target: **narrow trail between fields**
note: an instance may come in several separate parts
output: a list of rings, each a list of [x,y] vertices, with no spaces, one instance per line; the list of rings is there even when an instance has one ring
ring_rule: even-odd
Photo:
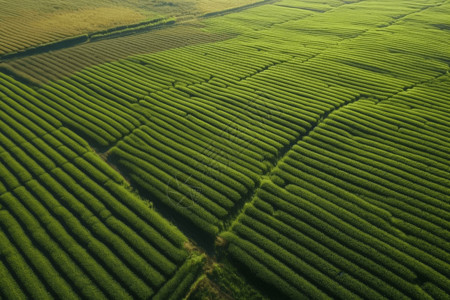
[[[277,167],[289,153],[292,148],[311,133],[318,126],[331,114],[351,104],[356,102],[364,97],[360,95],[352,99],[349,99],[341,104],[327,111],[310,126],[304,134],[300,135],[280,150],[277,156],[270,161],[271,167],[261,176],[259,181],[255,187],[245,196],[239,201],[229,214],[223,221],[224,226],[220,230],[225,231],[229,230],[238,217],[243,211],[245,204],[253,202],[262,184],[266,180],[270,180],[270,176]],[[341,43],[357,38],[373,30],[379,30],[380,26],[362,31],[358,34],[341,40],[335,44],[312,55],[304,60],[302,63],[306,63],[318,58],[323,54],[341,45]],[[294,56],[290,59],[281,61],[268,66],[264,66],[259,70],[249,75],[242,78],[232,86],[237,86],[242,81],[270,70],[270,69],[289,62],[297,58]],[[427,7],[419,9],[394,20],[380,27],[386,28],[393,25],[405,18],[413,14],[417,13],[434,6],[427,6]],[[115,143],[100,152],[106,153],[125,138],[141,128],[146,123],[141,123],[141,125],[132,130],[129,134],[121,138]],[[208,245],[200,242],[199,246],[204,247],[209,254],[214,255],[211,243],[211,239],[208,239]],[[424,82],[418,82],[410,86],[404,87],[390,97],[413,87]],[[191,233],[189,237],[195,241],[198,233]],[[169,88],[160,90],[162,91],[170,89],[177,89],[176,85]],[[108,161],[117,171],[118,169],[113,162]],[[161,208],[163,215],[167,216],[168,212]],[[187,87],[201,84],[203,83],[188,84]],[[177,223],[184,224],[179,219]],[[122,176],[127,177],[122,171]],[[145,194],[140,196],[145,198]],[[138,104],[136,108],[141,106]],[[437,79],[433,78],[430,81]],[[139,112],[140,109],[135,110]],[[266,5],[268,2],[264,2]],[[157,116],[151,116],[157,118]],[[343,4],[343,6],[348,4]]]
[[[139,34],[154,30],[158,30],[180,25],[187,22],[215,17],[238,12],[264,5],[268,4],[272,4],[280,0],[263,0],[256,3],[243,6],[205,14],[185,17],[178,17],[174,20],[170,21],[170,17],[161,20],[169,20],[165,23],[157,24],[157,20],[146,21],[127,25],[125,32],[122,27],[116,29],[112,28],[91,33],[75,37],[70,37],[57,41],[29,48],[16,52],[8,53],[0,56],[0,63],[27,57],[52,51],[66,49],[83,44],[92,43],[103,40],[112,39],[130,35]],[[105,37],[98,38],[95,37],[107,33]],[[133,31],[136,29],[140,29],[137,31]]]
[[[257,186],[249,194],[249,195],[240,201],[240,205],[236,205],[234,209],[224,221],[225,225],[223,231],[226,231],[233,226],[231,225],[236,221],[237,217],[241,214],[245,204],[253,202],[258,191],[260,189],[264,179],[269,179],[272,172],[283,160],[284,158],[288,156],[289,151],[297,144],[306,137],[322,122],[331,114],[345,107],[350,104],[357,102],[358,100],[367,98],[361,95],[344,103],[326,112],[303,134],[282,149],[280,151],[277,157],[271,163],[272,166],[265,174],[261,175],[261,179]],[[384,25],[362,31],[360,34],[347,38],[343,39],[331,47],[329,47],[313,55],[302,62],[305,63],[315,59],[328,51],[337,47],[342,43],[359,37],[373,30],[377,30],[380,28],[386,28],[394,25],[405,18],[414,14],[419,13],[427,9],[441,6],[448,0],[445,0],[440,3],[435,5],[430,5],[419,9],[408,14],[406,14]],[[398,94],[414,87],[420,84],[437,80],[439,77],[447,75],[449,71],[447,69],[447,73],[441,74],[426,81],[418,82],[410,86],[404,87],[391,95],[388,99]],[[266,71],[273,67],[292,61],[288,60],[265,68],[259,72],[253,74],[247,78],[251,77]]]
[[[450,65],[448,69],[444,72],[438,75],[427,80],[418,82],[411,85],[403,88],[403,89],[398,91],[398,92],[393,94],[387,98],[385,99],[381,99],[376,102],[376,104],[383,103],[381,102],[387,101],[401,93],[406,92],[413,89],[418,86],[426,84],[429,84],[439,80],[439,79],[449,75],[450,73]]]

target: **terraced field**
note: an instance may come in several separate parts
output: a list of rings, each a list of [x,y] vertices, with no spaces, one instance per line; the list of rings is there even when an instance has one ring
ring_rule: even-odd
[[[209,15],[173,24],[163,24],[151,31],[101,40],[63,49],[4,60],[0,67],[0,299],[90,298],[221,299],[235,298],[348,299],[450,299],[450,48],[450,2],[445,0],[368,0],[354,1],[282,0],[257,3],[244,1],[241,8],[228,10],[218,3],[215,10],[202,2]]]

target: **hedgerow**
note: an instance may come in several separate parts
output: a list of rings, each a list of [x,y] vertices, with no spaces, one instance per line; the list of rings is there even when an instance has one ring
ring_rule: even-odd
[[[102,218],[106,218],[105,224],[113,226],[114,230],[126,240],[128,240],[128,244],[140,250],[142,256],[147,257],[147,261],[156,264],[161,271],[170,273],[174,266],[164,257],[152,247],[149,243],[153,243],[159,248],[162,253],[175,253],[174,257],[179,258],[180,254],[173,245],[168,244],[167,241],[157,234],[152,232],[152,228],[131,212],[128,208],[118,201],[104,189],[100,187],[92,181],[82,177],[78,177],[78,182],[83,183],[84,188],[98,199],[101,199],[102,205],[98,205],[98,210]],[[111,209],[111,212],[116,214],[127,223],[123,223],[110,214],[106,214],[105,208]],[[138,232],[148,238],[145,242],[141,237],[137,235]],[[97,200],[91,199],[88,204],[94,204]],[[129,223],[134,230],[125,225]],[[86,194],[85,198],[88,199],[91,197]],[[150,234],[150,239],[147,234]]]
[[[0,76],[0,90],[4,93],[9,97],[16,103],[26,108],[30,111],[41,117],[45,122],[49,122],[51,124],[56,128],[62,127],[61,121],[52,114],[47,112],[47,106],[40,104],[40,101],[36,97],[38,94],[33,90],[29,87],[21,83],[2,73]]]
[[[164,76],[160,76],[160,75],[156,73],[152,73],[151,71],[144,68],[139,68],[134,64],[126,60],[118,60],[120,61],[108,63],[107,67],[111,70],[115,70],[121,74],[127,74],[137,82],[144,86],[149,84],[153,90],[160,90],[166,88],[169,84],[173,82],[173,79],[168,78]]]
[[[139,94],[147,94],[155,90],[150,81],[146,84],[141,82],[140,78],[123,70],[118,70],[115,68],[111,68],[108,63],[101,66],[94,66],[89,68],[89,72],[93,74],[97,75],[101,78],[109,79],[112,82],[117,83]]]
[[[394,131],[387,133],[370,129],[371,128],[349,120],[341,116],[333,115],[329,117],[339,121],[346,126],[348,131],[363,137],[367,137],[370,133],[370,139],[383,144],[388,145],[403,151],[410,152],[414,154],[419,155],[432,160],[445,164],[446,159],[440,156],[445,150],[433,150],[433,148],[429,146],[420,145],[420,143],[415,142],[404,139],[397,134],[393,134]]]
[[[93,69],[84,69],[81,73],[86,76],[84,77],[88,82],[92,82],[101,87],[121,97],[124,95],[128,95],[128,98],[132,97],[135,99],[130,102],[134,102],[141,97],[147,93],[139,89],[134,88],[130,85],[115,79],[110,76],[103,74],[101,76],[96,74]]]
[[[118,77],[122,75],[127,76],[124,78],[130,80],[125,82],[127,82],[140,88],[148,92],[152,92],[158,90],[162,90],[167,88],[171,86],[172,80],[164,80],[163,77],[154,76],[150,77],[146,76],[142,71],[142,69],[138,72],[134,71],[128,67],[124,64],[120,63],[112,63],[108,64],[104,64],[101,68],[107,71],[111,71],[112,75],[119,79],[123,78],[125,77]]]
[[[175,226],[171,224],[166,220],[154,211],[145,206],[138,198],[116,183],[112,181],[103,184],[113,196],[114,195],[120,199],[124,200],[120,202],[127,206],[130,210],[144,220],[154,230],[155,230],[174,245],[179,250],[183,244],[187,239],[181,232],[177,230]],[[181,251],[183,259],[186,254],[184,251]],[[161,246],[166,249],[162,244]]]
[[[215,124],[219,127],[216,127],[198,117],[189,114],[186,118],[197,126],[202,127],[207,130],[218,135],[223,139],[223,136],[225,136],[224,142],[229,146],[231,146],[235,143],[242,147],[246,148],[246,147],[250,150],[254,151],[263,156],[263,158],[268,159],[272,157],[277,153],[277,149],[271,146],[264,145],[269,149],[261,149],[260,146],[263,147],[261,143],[253,144],[256,138],[251,136],[246,133],[241,132],[237,129],[224,124]],[[211,122],[214,123],[214,121]]]
[[[185,118],[181,119],[172,114],[167,114],[167,117],[158,116],[166,122],[178,127],[180,123],[188,130],[199,139],[203,140],[207,138],[213,140],[219,145],[223,145],[222,148],[227,150],[225,151],[231,154],[237,152],[242,153],[258,161],[264,160],[264,157],[258,148],[250,143],[245,144],[241,146],[234,140],[224,140],[223,136],[227,137],[230,134],[226,131],[222,131],[212,128],[207,129],[201,126],[194,124],[190,122]]]
[[[448,299],[449,297],[448,293],[441,289],[435,285],[429,282],[427,282],[421,286],[433,299]]]
[[[38,162],[28,155],[20,148],[16,146],[14,147],[8,147],[14,156],[11,156],[8,152],[4,151],[3,155],[6,157],[3,160],[5,163],[7,159],[15,160],[16,161],[20,161],[23,168],[27,170],[32,176],[38,176],[44,173],[46,171],[36,162]],[[15,173],[19,171],[15,168],[10,168],[14,170],[14,174]],[[0,152],[5,149],[3,149],[1,145],[0,148]]]
[[[115,107],[120,110],[124,110],[135,118],[128,120],[139,119],[139,113],[132,110],[130,105],[138,101],[133,97],[123,94],[116,95],[115,93],[111,92],[111,88],[104,88],[95,84],[87,85],[90,83],[85,79],[88,78],[84,74],[80,73],[76,73],[67,80],[67,81],[78,89],[83,91],[91,95],[96,98],[98,97],[103,100],[111,106]],[[92,78],[91,81],[95,82]]]
[[[161,86],[165,86],[169,83],[175,82],[176,81],[171,75],[158,72],[150,68],[144,68],[140,65],[135,62],[131,59],[123,59],[116,62],[111,62],[109,66],[115,66],[122,69],[127,70],[134,74],[138,74],[143,81],[149,80],[153,81],[153,84],[158,84]]]
[[[315,117],[328,110],[333,107],[328,104],[323,103],[323,101],[318,102],[312,101],[308,95],[295,95],[296,91],[291,89],[287,90],[284,90],[278,85],[268,82],[249,78],[246,82],[239,83],[242,85],[251,88],[257,88],[262,91],[264,96],[275,101],[283,104],[292,106],[295,108],[303,110],[305,113],[300,120],[300,118],[289,117],[288,120],[293,122],[299,125],[307,125],[308,123],[313,121]],[[311,105],[305,106],[309,101]]]
[[[7,192],[8,191],[4,184],[0,181],[0,195],[1,195]],[[1,210],[1,206],[0,208]]]
[[[126,253],[132,256],[122,257],[125,261],[129,258],[131,266],[140,269],[139,264],[135,259],[136,256],[111,231],[106,230],[104,224],[78,200],[84,198],[75,198],[74,195],[83,196],[86,194],[76,183],[60,170],[56,169],[52,171],[55,176],[64,183],[69,190],[67,190],[51,177],[47,175],[40,176],[42,180],[55,197],[64,201],[64,205],[67,205],[71,212],[72,210],[76,218],[73,217],[66,221],[77,222],[72,226],[76,231],[72,231],[77,237],[83,240],[88,249],[98,260],[103,262],[110,272],[129,287],[135,296],[139,295],[143,296],[151,294],[150,288],[129,269],[124,262],[119,259],[113,251],[121,250],[116,254],[122,256]],[[104,210],[102,204],[98,203],[87,203],[91,206],[97,207],[97,212],[99,213]],[[144,263],[141,268],[146,268]],[[153,274],[148,272],[147,276]],[[89,230],[83,227],[88,226]],[[73,196],[71,192],[75,193]]]
[[[225,145],[220,143],[220,137],[216,137],[216,140],[203,136],[194,131],[190,130],[190,135],[179,131],[178,128],[182,129],[187,129],[179,124],[174,124],[175,126],[155,118],[148,126],[142,128],[144,132],[151,127],[153,131],[167,137],[166,142],[170,137],[170,140],[175,141],[184,146],[181,150],[188,148],[198,152],[204,155],[210,155],[217,161],[230,167],[235,169],[239,167],[241,169],[241,173],[248,174],[260,173],[267,168],[266,167],[263,162],[249,156],[246,148],[242,147],[236,155],[231,155],[236,151]],[[180,125],[177,129],[175,125]]]
[[[9,153],[6,152],[2,154],[1,160],[4,164],[15,176],[21,183],[26,182],[32,179],[33,177],[29,172],[28,170],[12,157]]]
[[[39,138],[35,138],[31,142],[35,148],[39,149],[47,158],[52,160],[54,164],[59,165],[63,164],[67,162],[67,159],[55,150],[55,149],[61,145],[59,145],[55,147],[54,145],[50,145],[43,140]],[[46,138],[45,136],[42,138]]]
[[[394,224],[406,234],[409,234],[409,239],[417,241],[414,245],[421,249],[420,244],[429,243],[424,250],[425,250],[425,253],[431,254],[434,252],[449,251],[450,246],[446,240],[439,238],[416,226],[406,221],[397,218],[393,218],[392,223]],[[449,262],[450,262],[449,258],[446,254],[445,257],[446,263],[438,260],[428,263],[431,265],[442,273],[448,276],[450,273]],[[430,243],[431,244],[436,247],[431,247]],[[438,258],[438,256],[434,255],[433,256]],[[419,238],[421,240],[419,243]]]
[[[317,176],[319,172],[315,170],[310,172],[309,168],[306,168],[303,164],[288,158],[286,160],[287,164],[280,166],[280,171],[277,171],[277,175],[290,182],[297,185],[308,184],[310,190],[321,195],[326,195],[327,199],[340,207],[344,208],[376,225],[385,230],[391,231],[390,227],[388,223],[392,215],[372,205],[368,205],[364,200],[349,193],[335,185],[333,181],[328,182]],[[300,173],[304,178],[299,178]],[[320,189],[315,187],[320,186]]]
[[[49,87],[45,90],[41,90],[42,95],[46,96],[47,101],[59,111],[65,115],[64,121],[72,125],[76,122],[85,127],[89,130],[95,132],[103,138],[112,142],[117,138],[121,137],[120,132],[113,128],[111,125],[100,119],[77,108],[73,107],[68,107],[67,102],[63,100],[56,95],[55,91]]]
[[[83,155],[83,157],[76,157],[73,161],[73,165],[77,166],[78,169],[83,172],[84,176],[85,176],[86,172],[92,178],[99,184],[101,185],[111,179],[111,177],[107,176],[101,169],[97,168],[92,164],[86,160]],[[63,169],[65,165],[67,168],[70,164],[67,163],[62,165]],[[90,153],[88,154],[92,154],[94,153]],[[94,158],[98,158],[96,157],[94,156]],[[68,169],[65,170],[68,171]]]
[[[25,116],[29,119],[31,120],[44,130],[47,131],[52,131],[58,128],[54,126],[54,125],[43,119],[31,110],[32,105],[31,103],[27,103],[26,107],[16,100],[13,99],[7,96],[0,92],[0,94],[2,97],[3,105],[1,106],[5,107],[7,105],[21,116]]]
[[[160,273],[166,276],[170,275],[176,270],[176,265],[169,260],[149,243],[122,222],[112,216],[105,221],[106,225],[117,233],[141,256],[154,267],[157,268]],[[155,243],[159,243],[159,240],[152,240],[151,242]]]
[[[345,178],[349,181],[372,191],[382,194],[386,196],[397,197],[411,205],[425,210],[430,213],[442,218],[445,218],[446,213],[445,209],[438,209],[438,207],[445,208],[447,204],[428,196],[421,196],[421,194],[412,192],[411,191],[389,182],[380,177],[376,177],[371,173],[332,160],[325,156],[308,152],[299,148],[299,155],[293,155],[298,159],[310,165],[313,165],[328,173],[332,172],[338,178]],[[322,163],[319,159],[315,159],[315,157],[320,157],[328,163]],[[383,183],[389,187],[384,187]]]
[[[425,186],[437,191],[444,192],[450,187],[450,182],[446,183],[445,178],[438,178],[434,175],[419,169],[420,165],[411,166],[412,161],[408,165],[405,157],[404,161],[395,160],[385,155],[381,155],[382,150],[376,148],[368,147],[356,143],[352,140],[341,135],[333,134],[328,126],[325,127],[317,128],[313,138],[308,142],[326,149],[333,149],[336,153],[345,154],[353,159],[353,160],[368,164],[372,164],[380,168],[385,169],[403,178],[411,180],[416,184],[424,184]],[[362,151],[363,149],[369,151]]]
[[[111,94],[122,100],[120,101],[128,104],[132,103],[136,103],[141,95],[139,94],[133,93],[133,95],[123,92],[117,89],[117,85],[111,86],[102,82],[98,76],[90,76],[90,75],[78,72],[72,78],[77,81],[84,84],[92,83],[93,84],[89,87],[94,90],[98,93],[108,96],[108,94]]]
[[[80,86],[76,81],[72,80],[68,80],[66,81],[60,81],[59,86],[65,89],[69,94],[73,95],[77,95],[87,100],[85,104],[90,104],[94,108],[98,106],[101,111],[105,113],[114,118],[123,126],[129,130],[131,130],[140,124],[136,119],[138,118],[138,114],[134,112],[126,105],[121,104],[120,102],[114,101],[95,92],[84,86]]]
[[[41,205],[33,195],[23,188],[15,190],[23,202],[27,205],[29,210],[40,220],[41,224],[45,224],[46,229],[53,240],[40,245],[47,251],[49,257],[52,257],[54,261],[60,265],[60,272],[65,274],[65,275],[77,289],[87,297],[103,297],[100,291],[86,275],[82,269],[83,266],[77,265],[76,261],[81,259],[92,264],[92,258],[87,259],[87,255],[82,255],[83,252],[80,247],[73,239],[70,234],[48,210],[46,206]],[[38,192],[42,192],[42,187],[35,181],[27,184],[34,193]],[[39,195],[49,196],[46,192]],[[52,202],[48,200],[46,204],[48,205]],[[70,256],[62,251],[63,248]],[[62,249],[58,248],[60,244]],[[96,275],[102,277],[99,273]],[[55,243],[56,241],[59,245]]]
[[[6,143],[8,143],[8,139],[17,144],[22,144],[27,142],[27,140],[19,134],[7,124],[5,123],[0,119],[1,131],[2,137],[6,137],[5,142]]]
[[[230,112],[239,108],[240,116],[244,116],[248,123],[255,121],[261,122],[267,125],[265,128],[286,139],[290,139],[296,132],[287,127],[288,122],[284,122],[279,116],[281,113],[280,108],[270,104],[271,103],[258,103],[258,101],[253,98],[248,98],[239,91],[232,91],[228,88],[219,89],[219,88],[210,86],[210,84],[205,83],[198,87],[193,86],[193,88],[200,92],[206,92],[210,100],[220,99],[219,103],[229,108]],[[278,124],[281,123],[286,126]]]
[[[164,233],[159,233],[151,226],[146,221],[151,218],[153,219],[152,223],[162,226],[164,224],[157,224],[163,222],[158,222],[154,219],[156,218],[155,213],[151,214],[151,210],[146,210],[142,208],[147,218],[140,217],[131,211],[128,208],[118,201],[112,199],[108,202],[108,207],[119,215],[122,220],[126,221],[126,224],[134,229],[135,232],[140,234],[140,237],[145,239],[149,246],[157,248],[160,253],[171,258],[171,259],[177,263],[185,259],[186,253],[180,247],[181,245],[172,244],[170,240],[174,238],[177,234],[175,230],[167,232],[167,237],[163,236]],[[171,267],[161,269],[165,272],[171,269]],[[157,256],[155,253],[155,258],[150,259],[149,261],[153,261]],[[165,262],[165,259],[161,259],[161,263]],[[149,251],[146,255],[153,252]],[[179,238],[184,241],[183,237]],[[134,201],[138,201],[136,198]]]
[[[364,196],[364,200],[373,199],[377,200],[374,204],[381,208],[385,209],[397,217],[401,217],[418,223],[427,228],[435,228],[431,230],[436,230],[436,224],[447,228],[446,222],[442,219],[432,215],[423,210],[418,209],[411,206],[404,202],[401,202],[396,199],[388,198],[384,195],[376,194],[366,189],[360,185],[356,185],[329,175],[325,173],[306,165],[297,163],[293,163],[297,168],[301,167],[304,171],[326,179],[327,178],[332,182],[354,193],[356,192]],[[425,220],[430,220],[434,223],[427,223]],[[298,181],[298,179],[293,179],[294,181]],[[415,214],[413,216],[409,213]],[[419,218],[415,216],[421,216]]]
[[[59,222],[52,218],[45,207],[41,206],[40,204],[24,187],[15,190],[15,192],[21,201],[28,207],[28,211],[33,213],[38,218],[35,222],[31,216],[26,223],[27,229],[35,232],[31,234],[39,244],[41,249],[45,252],[47,257],[51,258],[53,262],[57,262],[58,270],[62,274],[69,279],[71,284],[86,297],[104,297],[101,292],[79,268],[72,260],[59,246],[53,239],[62,240],[67,239],[68,234],[59,223]],[[41,226],[45,222],[46,229],[49,233],[49,237],[44,231],[40,230]],[[29,212],[21,210],[21,213],[27,215]],[[40,220],[41,225],[36,221]],[[19,205],[15,204],[16,208]],[[57,284],[57,282],[52,284]]]
[[[36,135],[33,131],[22,125],[22,119],[16,120],[12,118],[7,114],[3,111],[0,111],[0,116],[2,121],[7,124],[7,127],[15,128],[13,129],[18,132],[14,134],[19,135],[18,133],[20,133],[21,138],[26,138],[24,139],[30,140],[36,137]],[[44,130],[43,132],[38,130],[41,134],[45,134]],[[31,123],[31,127],[35,124]]]
[[[248,110],[244,108],[243,113],[242,113],[237,109],[236,105],[226,105],[226,97],[218,95],[216,91],[210,92],[205,88],[206,85],[187,87],[179,88],[183,91],[188,92],[191,96],[191,102],[188,102],[184,105],[191,107],[196,111],[200,111],[207,113],[212,110],[213,107],[218,110],[215,112],[217,120],[217,114],[224,118],[231,120],[235,123],[250,129],[252,131],[261,135],[261,139],[268,143],[269,143],[276,147],[280,147],[280,144],[285,144],[289,141],[284,136],[285,134],[272,128],[270,125],[265,128],[261,128],[257,123],[266,123],[263,118],[248,117],[243,114]],[[194,98],[197,102],[193,103]],[[271,122],[268,119],[267,122]]]
[[[98,221],[96,221],[96,225],[91,230],[102,239],[106,242],[122,256],[122,259],[129,262],[136,270],[140,270],[142,276],[148,279],[155,287],[160,285],[163,281],[162,276],[147,264],[148,260],[144,261],[140,255],[136,253],[134,247],[141,249],[146,246],[144,242],[125,225],[119,221],[115,219],[102,203],[87,192],[75,188],[74,183],[70,183],[70,178],[58,171],[58,178],[63,180],[73,194],[79,196],[85,203],[97,216],[101,220],[107,225],[113,225],[113,228],[108,228]],[[162,258],[157,262],[154,261],[162,270],[171,269],[170,263]],[[105,199],[109,196],[104,193],[99,195],[100,199]],[[114,234],[121,235],[123,239],[129,242],[125,243]],[[145,256],[152,252],[145,252],[144,255]],[[152,253],[157,256],[157,251]],[[93,188],[86,187],[90,190]],[[150,251],[149,247],[146,251]]]
[[[115,170],[103,160],[93,153],[93,152],[90,151],[85,153],[82,157],[95,169],[100,171],[116,182],[122,184],[124,184],[124,180],[120,173]],[[85,170],[86,173],[91,174],[90,170]],[[73,163],[78,164],[77,159],[75,159]],[[84,170],[84,168],[80,166],[80,168]]]

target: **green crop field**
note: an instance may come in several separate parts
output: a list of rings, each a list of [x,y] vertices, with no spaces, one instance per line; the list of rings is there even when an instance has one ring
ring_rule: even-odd
[[[450,0],[279,0],[65,1],[0,1],[0,299],[450,299]]]

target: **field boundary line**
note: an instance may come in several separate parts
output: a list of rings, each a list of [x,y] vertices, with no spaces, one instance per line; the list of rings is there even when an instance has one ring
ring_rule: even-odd
[[[292,148],[305,138],[331,114],[345,107],[350,104],[357,102],[359,100],[364,98],[364,96],[359,95],[354,98],[350,100],[345,102],[338,106],[329,110],[326,112],[312,124],[310,128],[308,128],[304,134],[300,135],[288,145],[281,149],[278,156],[274,160],[271,164],[272,165],[265,174],[261,175],[259,183],[255,187],[248,196],[240,201],[240,206],[235,208],[234,212],[229,214],[227,218],[223,222],[224,226],[221,231],[218,235],[223,232],[228,231],[232,228],[234,223],[239,219],[239,217],[245,209],[245,205],[249,204],[254,202],[256,196],[262,185],[265,180],[270,180],[270,177],[275,169],[277,168],[288,155]]]

